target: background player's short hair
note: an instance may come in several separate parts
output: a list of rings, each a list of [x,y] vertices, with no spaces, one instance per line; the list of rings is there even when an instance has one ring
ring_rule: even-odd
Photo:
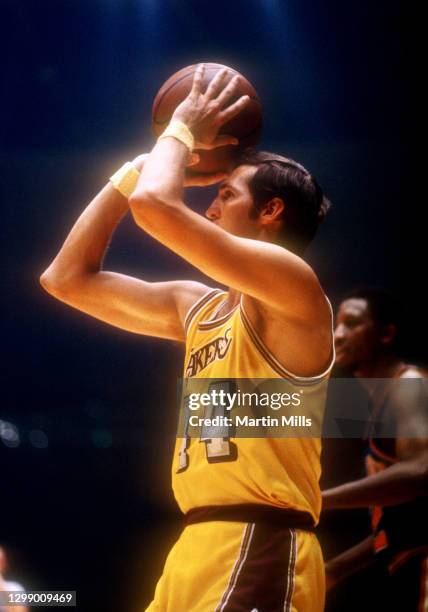
[[[380,326],[394,325],[396,329],[393,341],[390,344],[390,348],[400,354],[404,349],[404,341],[405,335],[403,328],[404,322],[403,307],[396,295],[390,291],[382,287],[362,286],[349,291],[344,297],[342,301],[349,299],[362,299],[366,300],[370,314],[375,323]]]
[[[324,218],[330,206],[329,200],[325,197],[321,188],[315,178],[300,164],[291,159],[279,155],[250,148],[246,148],[243,152],[238,163],[257,166],[258,169],[249,183],[250,190],[253,196],[255,215],[261,210],[264,204],[273,198],[278,197],[284,201],[285,207],[282,217],[284,221],[281,241],[288,249],[300,254],[304,251],[313,239],[320,223]]]
[[[353,298],[366,300],[368,305],[370,314],[375,322],[380,325],[387,325],[392,324],[399,327],[401,320],[401,309],[399,301],[393,293],[383,288],[366,286],[356,288],[350,291],[344,296],[344,300]]]

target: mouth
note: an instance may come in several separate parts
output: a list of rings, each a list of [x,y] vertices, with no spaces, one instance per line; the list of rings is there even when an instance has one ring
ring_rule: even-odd
[[[339,358],[344,356],[347,352],[347,350],[345,346],[335,346],[335,350],[336,358],[340,357]]]

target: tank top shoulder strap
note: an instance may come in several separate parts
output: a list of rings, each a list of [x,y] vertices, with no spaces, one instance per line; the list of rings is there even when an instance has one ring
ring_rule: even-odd
[[[193,324],[200,320],[204,320],[209,317],[209,315],[213,309],[215,309],[218,304],[224,297],[227,293],[219,289],[211,289],[194,303],[189,309],[186,315],[184,322],[185,334],[187,336]]]

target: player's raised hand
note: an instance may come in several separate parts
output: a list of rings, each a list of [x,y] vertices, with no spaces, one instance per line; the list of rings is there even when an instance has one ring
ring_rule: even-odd
[[[213,78],[204,92],[203,87],[203,81],[205,70],[204,64],[200,64],[195,72],[192,88],[189,94],[176,109],[173,114],[172,119],[178,120],[187,125],[194,135],[196,143],[194,148],[201,149],[211,149],[227,145],[233,145],[239,142],[235,137],[224,135],[218,135],[219,128],[229,121],[246,107],[250,100],[248,95],[242,96],[230,105],[229,101],[237,89],[240,77],[236,75],[227,82],[227,76],[231,73],[226,69],[220,70]]]

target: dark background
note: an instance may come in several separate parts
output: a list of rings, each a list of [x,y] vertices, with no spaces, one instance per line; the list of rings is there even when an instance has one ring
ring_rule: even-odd
[[[417,270],[422,253],[416,234],[420,213],[412,138],[416,136],[413,78],[415,68],[411,24],[400,3],[360,1],[237,0],[213,2],[180,0],[1,0],[2,90],[1,94],[2,232],[3,375],[0,426],[17,428],[0,440],[0,542],[10,549],[13,577],[33,589],[77,589],[80,610],[136,612],[149,602],[167,550],[181,526],[169,486],[169,466],[175,426],[175,379],[180,373],[182,352],[179,346],[118,331],[59,304],[41,290],[37,279],[57,251],[76,216],[122,163],[151,147],[150,114],[152,100],[163,81],[178,68],[203,60],[224,63],[242,71],[256,86],[264,107],[263,147],[296,158],[312,170],[334,205],[308,255],[335,307],[344,291],[361,284],[385,285],[404,299],[408,322],[406,356],[424,361],[422,290],[410,281],[410,269]],[[126,219],[117,231],[105,263],[108,268],[152,280],[202,277],[198,272],[154,242]],[[369,533],[366,512],[344,512],[325,518],[321,536],[327,558]],[[330,595],[327,610],[376,610],[382,598],[381,589],[367,597],[379,577],[373,573],[359,576]],[[360,440],[347,444],[326,442],[324,483],[330,484],[358,476],[362,470]],[[189,197],[202,212],[211,194],[200,192]]]

